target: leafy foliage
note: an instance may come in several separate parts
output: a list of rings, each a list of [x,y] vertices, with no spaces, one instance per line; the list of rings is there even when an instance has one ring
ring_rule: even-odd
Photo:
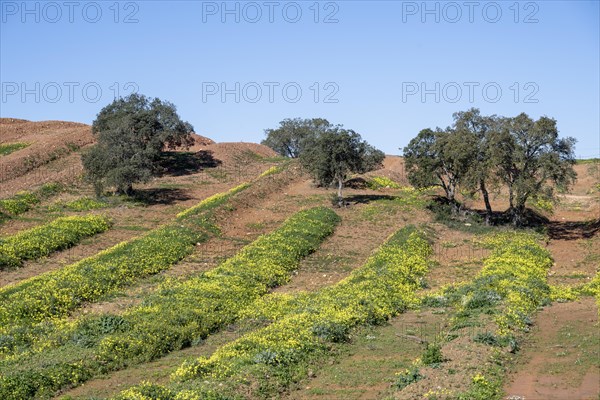
[[[365,142],[357,132],[336,127],[322,132],[310,141],[305,150],[300,156],[301,163],[312,176],[315,182],[322,186],[329,186],[337,183],[339,203],[342,203],[342,194],[343,184],[350,173],[364,173],[380,167],[384,158],[384,153]]]
[[[131,194],[133,183],[148,181],[156,172],[156,166],[162,151],[166,149],[174,149],[181,146],[190,146],[193,142],[191,135],[193,128],[189,123],[181,120],[173,104],[156,99],[152,99],[138,94],[133,94],[123,98],[117,99],[102,109],[93,123],[92,132],[96,135],[98,143],[81,157],[87,176],[94,184],[98,193],[107,185],[116,187],[119,193]]]
[[[554,197],[554,186],[565,191],[577,178],[573,168],[575,161],[573,152],[575,141],[572,137],[559,138],[555,120],[547,117],[542,117],[535,121],[523,113],[513,118],[481,115],[477,108],[466,111],[455,113],[453,125],[444,129],[423,129],[404,149],[408,178],[415,187],[438,186],[444,190],[449,203],[455,205],[455,211],[459,209],[456,197],[460,190],[473,194],[480,191],[486,204],[486,222],[490,223],[493,215],[489,197],[489,190],[499,190],[501,183],[506,186],[509,193],[510,213],[514,225],[523,225],[525,221],[525,206],[529,198],[547,206]]]
[[[563,190],[567,189],[576,179],[576,174],[573,168],[575,163],[574,152],[575,139],[570,137],[559,139],[555,120],[547,117],[542,117],[536,121],[532,120],[527,114],[523,113],[514,118],[504,119],[500,132],[494,132],[491,138],[492,156],[494,164],[498,165],[497,173],[499,177],[507,186],[509,193],[510,210],[513,215],[513,222],[517,225],[523,224],[526,201],[531,197],[553,199],[553,187],[550,183]]]
[[[332,126],[326,119],[318,118],[306,119],[297,118],[293,119],[285,119],[279,123],[279,127],[275,129],[265,129],[266,139],[262,141],[262,144],[268,146],[281,155],[286,157],[295,158],[299,157],[303,150],[305,149],[307,144],[322,132],[331,128]]]

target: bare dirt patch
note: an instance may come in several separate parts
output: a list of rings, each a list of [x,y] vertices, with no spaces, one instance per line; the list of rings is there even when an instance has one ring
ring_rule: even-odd
[[[598,333],[598,313],[593,299],[587,298],[580,301],[568,303],[558,303],[546,308],[537,315],[532,335],[529,335],[512,373],[508,377],[505,389],[507,395],[521,396],[529,400],[576,400],[597,399],[600,392],[600,337]]]

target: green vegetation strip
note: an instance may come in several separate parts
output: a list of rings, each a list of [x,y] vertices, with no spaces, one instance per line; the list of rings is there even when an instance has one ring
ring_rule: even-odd
[[[106,216],[94,215],[74,216],[59,218],[49,223],[0,239],[0,269],[20,267],[23,260],[31,260],[46,256],[55,251],[66,249],[78,243],[83,239],[105,231],[110,228],[110,221]]]
[[[332,210],[320,207],[299,212],[290,218],[277,230],[261,237],[216,268],[197,277],[182,281],[171,280],[164,283],[158,292],[150,296],[139,306],[133,308],[121,316],[105,314],[81,319],[61,333],[61,338],[55,340],[64,344],[63,349],[43,353],[32,358],[30,364],[18,360],[17,366],[5,364],[1,370],[3,376],[0,380],[0,398],[7,399],[16,398],[23,399],[50,395],[61,388],[78,384],[99,373],[122,368],[128,365],[152,360],[174,350],[189,346],[235,320],[240,310],[273,287],[285,283],[301,259],[317,248],[323,240],[333,232],[340,219]]]
[[[510,336],[515,332],[527,330],[531,315],[536,311],[538,307],[549,302],[550,288],[547,282],[547,274],[553,263],[553,259],[548,251],[539,245],[537,237],[532,234],[511,232],[491,235],[482,240],[481,244],[492,249],[491,255],[485,259],[483,268],[472,282],[459,288],[455,293],[448,295],[453,303],[460,304],[457,318],[468,318],[472,313],[476,315],[488,307],[498,307],[500,311],[496,314],[495,321],[498,327],[498,335],[505,337]]]
[[[600,269],[591,281],[583,286],[577,290],[577,295],[584,295],[595,296],[596,302],[598,309],[598,315],[600,318]],[[575,297],[577,296],[572,296]]]
[[[222,204],[228,200],[232,196],[248,188],[251,185],[248,183],[244,183],[226,192],[218,193],[209,197],[197,205],[193,207],[187,209],[177,215],[177,219],[184,219],[187,217],[195,215],[209,208],[214,208]]]
[[[378,176],[374,176],[367,181],[367,186],[371,189],[375,190],[384,189],[400,189],[402,186],[388,177]]]
[[[216,203],[207,198],[202,202],[185,218],[179,218],[176,222],[156,229],[141,237],[118,244],[93,256],[58,270],[46,273],[0,289],[0,335],[5,334],[16,325],[29,325],[53,317],[64,317],[85,302],[92,302],[119,288],[124,287],[145,276],[152,275],[167,269],[193,251],[194,245],[207,239],[218,230],[209,220],[205,213],[215,207]],[[238,192],[236,187],[226,197]]]
[[[65,209],[78,212],[85,211],[100,209],[104,208],[109,207],[109,204],[105,201],[100,200],[88,197],[83,197],[78,199],[67,202],[58,202],[52,206],[53,208],[58,209],[64,208]]]
[[[359,325],[378,324],[399,313],[418,301],[416,291],[421,287],[420,280],[428,269],[428,257],[431,253],[431,247],[422,234],[412,226],[396,232],[364,265],[338,284],[313,293],[268,296],[245,311],[246,315],[273,321],[270,325],[245,335],[219,349],[210,357],[184,363],[172,376],[174,382],[170,387],[150,384],[143,384],[123,392],[118,398],[129,400],[135,399],[192,400],[242,397],[236,389],[240,389],[248,396],[273,397],[293,382],[306,376],[304,368],[309,360],[330,351],[332,343],[346,341],[351,329]]]
[[[28,191],[20,192],[10,198],[0,200],[0,223],[24,213],[28,211],[35,205],[40,203],[44,199],[53,196],[62,190],[62,186],[57,183],[48,183],[33,191]]]
[[[472,281],[462,284],[448,286],[424,298],[423,305],[437,307],[453,307],[455,312],[451,329],[447,339],[454,340],[460,336],[473,334],[472,328],[490,316],[497,328],[496,332],[480,332],[470,340],[516,351],[518,333],[528,331],[532,316],[539,307],[550,302],[551,290],[547,282],[547,273],[553,262],[549,252],[539,245],[539,236],[520,232],[507,232],[489,235],[481,240],[479,244],[492,249],[491,255],[485,259],[483,268]],[[458,400],[489,400],[502,398],[503,357],[499,349],[493,351],[492,362],[480,361],[471,380],[471,387],[465,393],[453,393],[450,398]],[[418,367],[429,365],[423,360],[415,364],[415,368],[399,374],[396,385],[401,389],[422,378]],[[438,362],[442,362],[441,353]],[[431,386],[435,384],[432,377]],[[429,350],[437,348],[433,346]]]
[[[0,144],[0,156],[5,156],[17,151],[25,148],[29,146],[31,144],[27,143],[10,143],[8,144]]]

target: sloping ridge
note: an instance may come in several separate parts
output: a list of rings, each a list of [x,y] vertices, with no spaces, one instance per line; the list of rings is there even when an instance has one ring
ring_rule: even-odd
[[[11,196],[19,191],[29,189],[48,182],[59,182],[68,183],[80,176],[83,171],[80,156],[77,151],[95,143],[95,139],[91,131],[91,126],[83,123],[60,121],[42,121],[36,122],[13,118],[0,118],[0,144],[17,143],[29,143],[28,147],[5,156],[0,157],[0,198]],[[199,152],[208,152],[225,167],[232,167],[245,164],[243,160],[277,156],[274,151],[263,145],[252,143],[217,143],[211,139],[194,133],[194,144],[186,151]]]

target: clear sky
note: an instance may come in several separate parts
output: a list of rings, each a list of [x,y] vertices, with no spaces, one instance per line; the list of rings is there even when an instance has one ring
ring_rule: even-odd
[[[0,1],[0,46],[1,116],[37,120],[64,120],[91,123],[100,109],[118,96],[135,91],[175,103],[182,118],[192,123],[198,133],[220,141],[261,141],[265,128],[276,127],[279,121],[288,117],[323,117],[359,132],[368,142],[393,155],[423,128],[450,125],[452,112],[478,106],[484,114],[515,115],[523,111],[534,117],[546,115],[557,119],[561,135],[577,137],[576,155],[584,158],[600,156],[600,26],[599,1],[481,1],[434,2],[390,1],[259,1],[255,2],[187,1]]]

